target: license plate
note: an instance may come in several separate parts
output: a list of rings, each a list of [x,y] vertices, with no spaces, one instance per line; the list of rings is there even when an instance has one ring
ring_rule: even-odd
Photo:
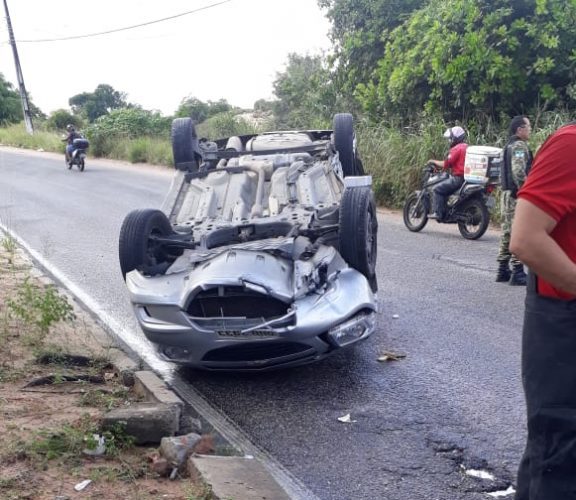
[[[259,338],[273,338],[278,337],[278,333],[274,331],[270,330],[253,330],[246,332],[239,330],[218,330],[217,333],[219,337],[234,339]]]

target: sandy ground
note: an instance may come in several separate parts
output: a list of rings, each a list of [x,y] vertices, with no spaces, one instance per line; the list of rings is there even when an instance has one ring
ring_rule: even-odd
[[[111,367],[106,365],[107,350],[111,347],[105,333],[93,319],[68,296],[64,301],[72,306],[75,318],[52,325],[44,336],[30,322],[19,318],[10,302],[17,304],[25,289],[32,290],[28,299],[19,301],[24,304],[21,316],[33,316],[38,308],[55,309],[57,305],[33,306],[30,297],[40,297],[51,281],[41,274],[7,236],[0,233],[0,436],[0,497],[4,500],[39,499],[43,500],[100,499],[178,499],[187,500],[212,498],[202,486],[193,484],[183,477],[171,482],[150,471],[149,458],[154,449],[119,444],[117,453],[94,457],[83,453],[101,417],[109,408],[130,404],[136,399],[130,390],[122,385]],[[85,366],[78,366],[68,358],[49,364],[38,363],[39,356],[74,354],[96,360]],[[102,384],[85,381],[66,381],[65,377],[87,377],[100,377]],[[88,479],[92,481],[84,490],[77,492],[73,487]],[[66,297],[61,289],[59,297]]]

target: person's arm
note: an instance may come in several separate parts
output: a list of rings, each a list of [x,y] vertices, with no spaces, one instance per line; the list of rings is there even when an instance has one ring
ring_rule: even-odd
[[[517,201],[511,234],[510,251],[514,254],[534,272],[555,287],[572,294],[576,295],[576,266],[550,235],[557,223],[552,217],[532,203],[522,198]]]
[[[428,161],[437,167],[443,169],[445,164],[445,161],[441,160],[437,160],[431,159]]]

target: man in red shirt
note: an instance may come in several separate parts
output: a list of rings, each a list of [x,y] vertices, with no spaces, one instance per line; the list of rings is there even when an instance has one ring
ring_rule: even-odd
[[[429,215],[429,218],[434,218],[441,221],[445,216],[446,202],[447,198],[461,187],[464,182],[464,172],[465,156],[467,145],[464,141],[465,136],[465,132],[463,128],[459,126],[455,126],[446,130],[443,136],[450,140],[450,151],[444,161],[430,159],[429,162],[440,168],[451,171],[451,175],[445,180],[441,182],[434,187],[434,200],[433,213]]]
[[[530,268],[525,309],[522,350],[522,378],[526,400],[528,433],[526,449],[519,468],[516,500],[560,500],[576,498],[576,122],[561,128],[548,138],[537,154],[530,174],[520,192],[512,229],[510,250]]]

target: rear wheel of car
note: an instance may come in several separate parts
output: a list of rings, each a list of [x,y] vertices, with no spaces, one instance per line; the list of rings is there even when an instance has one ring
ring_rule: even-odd
[[[378,224],[376,214],[376,209],[373,195],[370,187],[353,187],[344,189],[341,201],[339,227],[339,246],[340,254],[349,265],[363,274],[370,280],[375,281],[375,275],[377,252],[377,236]]]
[[[334,147],[339,154],[340,164],[341,162],[344,177],[358,175],[356,164],[356,153],[354,145],[355,138],[354,133],[353,118],[351,114],[347,113],[334,114],[333,123]]]
[[[176,118],[172,123],[171,138],[174,162],[175,168],[181,170],[198,171],[198,164],[196,154],[198,140],[193,120],[190,118]]]
[[[164,271],[171,260],[165,246],[156,241],[154,237],[166,237],[173,233],[171,225],[167,217],[162,211],[154,209],[139,209],[129,213],[124,220],[120,230],[119,247],[119,254],[120,266],[123,277],[128,273],[136,269],[144,274],[153,275]]]

